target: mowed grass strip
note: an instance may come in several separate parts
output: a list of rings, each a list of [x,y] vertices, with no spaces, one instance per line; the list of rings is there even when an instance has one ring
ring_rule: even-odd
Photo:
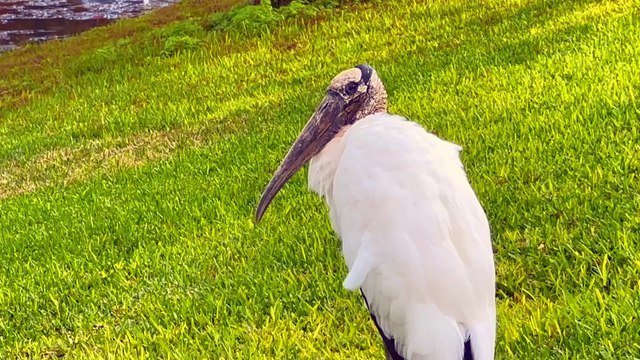
[[[337,72],[364,61],[374,66],[388,87],[391,109],[464,146],[463,161],[491,221],[497,262],[499,315],[497,358],[542,359],[635,359],[640,352],[640,322],[639,190],[640,44],[639,3],[631,1],[444,1],[371,3],[317,12],[262,26],[263,12],[247,28],[234,24],[222,31],[208,29],[209,16],[196,15],[160,28],[159,43],[150,48],[134,42],[107,42],[59,68],[75,77],[61,78],[56,91],[43,91],[20,106],[14,104],[0,109],[0,160],[17,175],[57,180],[0,200],[0,346],[3,357],[273,359],[368,359],[382,357],[381,343],[358,295],[340,288],[346,272],[322,202],[307,192],[304,176],[297,176],[280,194],[258,228],[253,225],[253,210],[264,185],[321,97],[326,85]],[[104,171],[91,170],[104,159],[99,154],[137,143],[144,160],[135,166],[117,163]],[[181,148],[154,147],[154,134],[186,134]],[[62,167],[35,166],[49,155],[69,152],[76,154]],[[87,176],[69,182],[63,169],[85,169]],[[201,137],[195,129],[216,128]],[[179,38],[184,48],[166,44]]]
[[[47,151],[26,161],[10,160],[0,164],[0,199],[19,195],[51,186],[65,186],[74,182],[83,181],[105,174],[110,174],[128,167],[137,167],[155,161],[168,158],[178,152],[187,148],[203,146],[205,143],[217,140],[219,133],[227,135],[243,128],[243,116],[233,116],[232,121],[222,122],[213,121],[200,128],[183,128],[166,131],[143,132],[126,138],[111,138],[91,141],[81,146],[70,148],[64,148]]]

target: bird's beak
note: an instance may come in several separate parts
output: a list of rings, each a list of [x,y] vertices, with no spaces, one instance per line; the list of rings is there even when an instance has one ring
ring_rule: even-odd
[[[329,91],[322,102],[318,107],[290,149],[269,183],[266,188],[257,207],[256,218],[256,222],[259,222],[267,208],[275,196],[288,180],[313,157],[318,154],[331,139],[337,134],[340,129],[338,118],[344,106],[344,100],[339,94]]]

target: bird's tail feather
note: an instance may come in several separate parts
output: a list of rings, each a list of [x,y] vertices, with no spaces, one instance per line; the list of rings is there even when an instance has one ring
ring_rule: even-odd
[[[494,360],[495,338],[495,325],[491,322],[487,322],[485,323],[477,323],[469,327],[469,339],[471,343],[471,350],[473,354],[472,360]]]
[[[409,354],[408,359],[462,359],[464,352],[464,341],[465,335],[462,334],[458,325],[454,320],[447,316],[436,306],[432,304],[413,304],[407,313],[406,328],[406,341],[403,353]]]

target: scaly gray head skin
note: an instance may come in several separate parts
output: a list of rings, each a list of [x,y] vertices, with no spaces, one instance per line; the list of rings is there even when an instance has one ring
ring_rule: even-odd
[[[258,206],[256,214],[256,222],[259,222],[271,201],[288,180],[312,158],[320,152],[340,131],[366,116],[381,112],[386,112],[387,104],[387,96],[385,88],[373,68],[367,65],[362,64],[340,73],[332,80],[325,97],[312,116],[303,130],[294,143],[265,190]]]
[[[387,102],[387,96],[386,91],[382,83],[374,69],[367,65],[358,65],[358,66],[344,71],[337,75],[332,81],[327,90],[327,94],[334,94],[340,96],[344,100],[349,119],[352,123],[369,115],[380,112],[386,112]]]

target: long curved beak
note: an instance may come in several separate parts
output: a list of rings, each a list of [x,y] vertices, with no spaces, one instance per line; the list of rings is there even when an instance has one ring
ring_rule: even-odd
[[[324,147],[338,132],[340,127],[337,121],[336,121],[344,105],[344,101],[341,96],[333,92],[329,92],[318,107],[294,143],[289,150],[287,154],[264,191],[256,211],[256,222],[258,223],[269,205],[278,192],[291,177],[306,164],[309,160],[320,152]]]

